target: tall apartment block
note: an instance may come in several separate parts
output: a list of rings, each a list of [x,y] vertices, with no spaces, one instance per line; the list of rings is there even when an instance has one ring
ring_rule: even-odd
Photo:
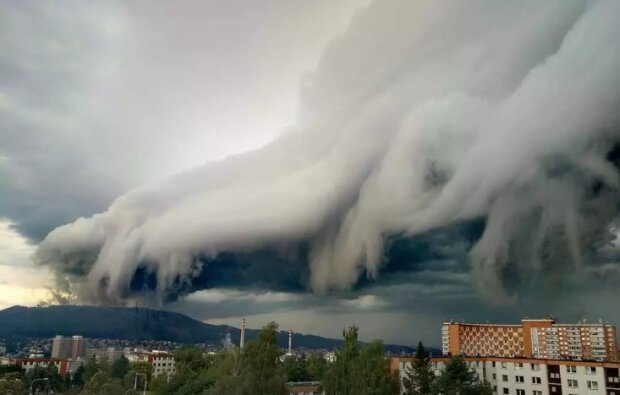
[[[53,340],[51,358],[70,359],[76,359],[81,358],[85,356],[86,348],[85,342],[82,336],[65,337],[58,335]]]
[[[506,325],[463,323],[446,322],[442,326],[442,347],[444,355],[459,355],[483,357],[531,358],[570,360],[617,361],[618,355],[616,329],[613,325],[601,323],[558,324],[552,319],[523,319],[521,325]]]

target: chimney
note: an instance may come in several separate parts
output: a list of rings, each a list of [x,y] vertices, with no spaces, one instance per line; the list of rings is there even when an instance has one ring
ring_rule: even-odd
[[[240,349],[242,349],[244,348],[245,338],[245,325],[246,321],[244,317],[242,320],[240,339]]]
[[[292,329],[289,329],[288,346],[288,355],[292,355]]]

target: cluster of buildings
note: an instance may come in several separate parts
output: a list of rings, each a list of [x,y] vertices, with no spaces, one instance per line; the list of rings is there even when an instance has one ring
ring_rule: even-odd
[[[173,354],[168,351],[147,351],[127,348],[120,350],[110,347],[105,350],[93,349],[87,349],[86,340],[81,336],[74,336],[70,337],[57,336],[52,340],[51,353],[49,359],[40,354],[33,353],[26,357],[0,357],[0,365],[16,365],[28,372],[36,367],[45,368],[53,366],[57,369],[60,375],[64,378],[68,375],[72,376],[90,358],[106,358],[112,362],[122,356],[126,357],[130,362],[145,362],[152,365],[152,375],[156,377],[160,375],[172,376],[176,371]]]
[[[601,322],[595,323],[560,324],[551,319],[523,319],[520,325],[502,325],[446,322],[442,326],[442,346],[443,356],[431,358],[433,370],[439,376],[452,356],[461,355],[481,379],[489,382],[496,394],[509,395],[620,395],[620,364],[615,326]],[[392,358],[392,369],[398,369],[402,381],[411,365],[411,358]]]

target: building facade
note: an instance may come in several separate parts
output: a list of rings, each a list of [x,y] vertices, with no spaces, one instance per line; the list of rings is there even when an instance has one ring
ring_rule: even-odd
[[[58,335],[53,340],[52,346],[51,357],[53,358],[68,359],[66,358],[76,359],[83,358],[86,353],[86,346],[84,338],[81,336],[65,337]]]
[[[150,352],[146,351],[128,351],[124,356],[131,362],[145,362],[151,364],[153,368],[152,372],[153,376],[167,375],[171,376],[176,373],[176,368],[174,356],[173,354],[165,351],[159,351],[155,350]]]
[[[576,361],[524,358],[476,357],[464,357],[469,366],[476,371],[479,378],[490,383],[496,394],[504,395],[620,395],[620,363],[616,362]],[[393,370],[398,370],[401,384],[407,372],[411,367],[412,358],[392,358],[391,366]],[[439,375],[449,361],[449,357],[433,357],[431,361],[435,374]]]
[[[444,355],[457,355],[487,357],[561,359],[581,361],[589,360],[596,361],[618,361],[618,356],[616,334],[616,329],[613,325],[600,323],[590,324],[585,323],[571,324],[557,324],[553,319],[523,319],[521,325],[503,325],[447,322],[442,325],[442,349]]]
[[[36,367],[45,368],[52,366],[56,367],[60,375],[64,378],[66,377],[67,373],[69,373],[69,364],[67,359],[48,358],[17,358],[10,361],[15,365],[19,366],[27,373]]]

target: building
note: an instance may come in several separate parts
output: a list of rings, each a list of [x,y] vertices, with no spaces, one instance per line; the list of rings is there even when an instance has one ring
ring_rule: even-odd
[[[315,381],[310,382],[290,382],[286,384],[289,394],[290,395],[319,395],[323,393],[320,390],[320,383]]]
[[[153,376],[166,375],[174,375],[176,371],[174,355],[170,352],[154,350],[150,352],[144,351],[130,351],[125,354],[125,357],[131,362],[145,362],[151,364],[153,368],[152,372]]]
[[[48,358],[17,358],[12,360],[12,364],[18,365],[27,373],[36,367],[46,368],[49,366],[55,366],[62,377],[65,378],[69,370],[69,364],[67,359]]]
[[[51,357],[53,358],[68,359],[66,358],[76,359],[83,358],[86,353],[86,345],[83,336],[74,336],[70,338],[58,335],[53,339]]]
[[[447,322],[442,325],[442,349],[444,355],[458,355],[483,357],[526,358],[535,358],[584,361],[588,360],[599,361],[618,361],[618,355],[616,333],[616,328],[611,324],[597,323],[558,324],[552,319],[524,319],[520,325],[507,325],[464,323]]]
[[[496,394],[503,395],[580,395],[585,394],[620,395],[620,362],[577,361],[525,358],[475,357],[465,357],[466,362],[475,370],[480,378],[489,382]],[[391,369],[399,371],[399,376],[402,382],[407,370],[411,368],[411,358],[391,358]],[[449,361],[449,357],[432,357],[431,361],[435,374],[439,375]]]

